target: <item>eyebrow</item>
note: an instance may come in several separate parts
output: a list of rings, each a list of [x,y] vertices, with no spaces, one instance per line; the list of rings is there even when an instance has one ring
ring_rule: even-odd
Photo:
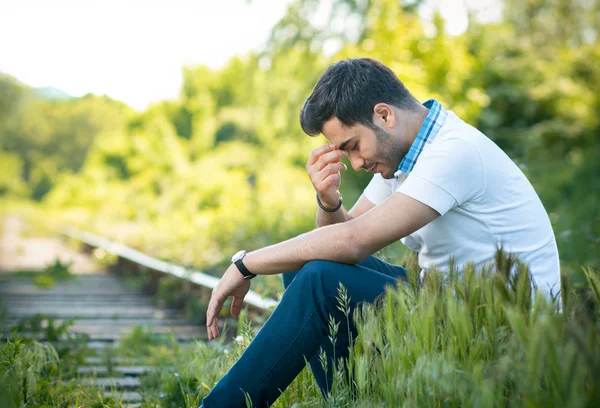
[[[353,140],[354,136],[351,137],[351,138],[341,143],[338,149],[343,150],[344,150],[347,144],[352,140]]]

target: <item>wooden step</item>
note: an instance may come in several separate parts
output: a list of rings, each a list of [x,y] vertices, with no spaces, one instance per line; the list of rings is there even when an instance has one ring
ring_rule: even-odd
[[[99,365],[106,364],[109,358],[113,365],[122,365],[126,366],[132,364],[134,364],[139,360],[130,358],[113,357],[103,356],[105,357],[91,356],[89,357],[85,357],[84,364],[89,365]]]
[[[165,336],[172,336],[175,340],[180,341],[206,340],[207,336],[206,332],[180,333],[175,332],[173,333],[158,333]],[[107,333],[100,333],[88,334],[89,339],[94,341],[101,342],[114,342],[119,340],[123,337],[127,336],[127,333],[122,334],[113,332],[109,332]]]
[[[90,378],[84,378],[75,381],[85,387],[94,387],[109,390],[115,389],[116,390],[134,390],[140,387],[141,384],[139,379],[131,376],[125,377],[112,377]]]
[[[88,341],[110,343],[116,343],[124,337],[129,335],[130,331],[118,332],[110,331],[91,333],[86,333],[74,331],[69,331],[70,334],[74,336],[82,336]],[[164,337],[166,338],[171,337],[177,341],[186,342],[197,340],[207,340],[207,332],[198,330],[193,332],[161,332],[151,333],[154,335]],[[46,340],[44,333],[36,333],[20,332],[21,336],[36,340],[42,342]],[[62,335],[59,340],[65,341],[70,338],[66,335]],[[10,333],[1,333],[2,337],[11,338]]]
[[[74,307],[90,306],[104,306],[108,305],[131,306],[153,306],[151,299],[133,299],[128,296],[117,299],[92,298],[86,297],[77,299],[67,298],[59,298],[55,297],[42,299],[36,296],[34,299],[22,297],[18,299],[12,299],[6,300],[6,304],[20,307],[25,306],[50,307],[62,304],[68,304]]]
[[[103,398],[111,398],[117,401],[124,403],[134,403],[143,401],[142,396],[139,392],[132,391],[114,392],[107,392],[102,392]]]
[[[206,333],[206,328],[201,326],[187,325],[183,326],[144,326],[142,328],[145,333],[164,334],[196,334],[201,335]],[[73,326],[69,327],[69,331],[73,332],[89,334],[90,335],[106,333],[118,333],[122,335],[130,333],[137,327],[135,326],[131,327],[118,327],[96,326],[85,326],[76,324]]]
[[[22,287],[13,287],[0,289],[0,299],[5,294],[35,295],[42,294],[53,294],[59,296],[81,295],[90,296],[100,296],[107,295],[107,291],[113,296],[127,296],[136,293],[136,292],[122,288],[121,287],[112,289],[106,288],[89,287],[81,288],[76,287],[68,288],[57,288],[53,287],[47,288],[41,288],[34,286],[24,286]]]
[[[89,307],[75,308],[64,306],[49,307],[41,309],[28,306],[13,307],[9,309],[9,316],[15,318],[32,317],[41,313],[63,319],[80,318],[141,318],[139,317],[152,318],[175,317],[178,313],[174,310],[161,309],[153,307],[114,307],[109,305],[100,307],[88,308]]]
[[[38,293],[32,294],[12,293],[0,293],[0,301],[4,301],[8,303],[15,301],[20,301],[27,302],[39,300],[48,301],[71,301],[73,300],[78,301],[85,300],[114,302],[124,299],[123,294],[115,294],[110,292],[106,292],[95,294],[82,294],[76,293],[64,294]],[[137,292],[132,292],[124,298],[133,301],[147,301],[151,298],[148,296],[144,296]]]
[[[152,369],[152,367],[146,366],[117,366],[112,368],[111,372],[117,373],[123,376],[132,377],[136,377],[146,373],[147,372]],[[106,366],[81,366],[77,368],[77,373],[83,375],[88,375],[100,377],[105,376],[110,372]]]
[[[119,318],[112,319],[100,318],[91,318],[89,319],[74,319],[72,327],[85,327],[87,326],[109,328],[126,328],[141,327],[145,328],[152,327],[179,326],[191,325],[189,321],[184,319],[168,318],[163,319],[131,318],[127,318],[123,319]],[[20,323],[20,319],[10,319],[5,326],[9,327],[13,327]],[[54,319],[54,324],[59,325],[64,323],[70,319]],[[202,325],[197,325],[197,327],[202,327]]]

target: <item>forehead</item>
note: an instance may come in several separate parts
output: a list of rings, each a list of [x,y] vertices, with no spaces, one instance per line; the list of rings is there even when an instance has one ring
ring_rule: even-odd
[[[368,128],[361,124],[356,124],[352,126],[345,126],[337,117],[333,117],[323,124],[322,134],[332,143],[339,147],[344,142],[354,137],[360,137]]]

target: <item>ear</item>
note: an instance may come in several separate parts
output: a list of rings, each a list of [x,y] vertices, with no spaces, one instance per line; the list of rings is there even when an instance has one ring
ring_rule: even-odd
[[[391,106],[385,103],[379,103],[374,106],[373,111],[373,123],[381,127],[386,128],[392,128],[395,124],[395,113]]]

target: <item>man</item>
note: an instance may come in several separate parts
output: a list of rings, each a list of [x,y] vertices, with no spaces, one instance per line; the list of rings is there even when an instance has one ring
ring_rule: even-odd
[[[558,252],[549,218],[532,186],[514,163],[487,137],[433,100],[420,104],[389,68],[369,58],[338,61],[327,69],[306,101],[300,115],[301,127],[311,136],[322,133],[330,143],[313,150],[306,168],[316,191],[318,229],[281,243],[248,253],[238,253],[214,290],[207,311],[208,337],[212,340],[219,335],[217,316],[227,298],[232,296],[231,314],[238,317],[244,296],[248,292],[252,275],[282,273],[286,290],[278,306],[241,357],[203,401],[205,407],[244,407],[246,394],[257,408],[271,405],[308,362],[322,391],[326,396],[331,384],[331,371],[324,372],[317,356],[321,347],[331,359],[332,351],[327,329],[329,314],[344,324],[335,299],[340,282],[346,287],[353,309],[359,302],[372,302],[397,280],[407,278],[404,269],[382,261],[370,255],[398,239],[418,253],[423,275],[432,267],[445,271],[452,256],[458,269],[469,262],[482,265],[492,260],[499,245],[528,263],[535,283],[546,294],[556,294],[560,287]],[[344,209],[339,191],[343,157],[347,157],[356,171],[364,169],[375,174],[372,180],[349,213]],[[337,357],[347,356],[348,330],[356,334],[355,327],[340,328],[336,347]]]

